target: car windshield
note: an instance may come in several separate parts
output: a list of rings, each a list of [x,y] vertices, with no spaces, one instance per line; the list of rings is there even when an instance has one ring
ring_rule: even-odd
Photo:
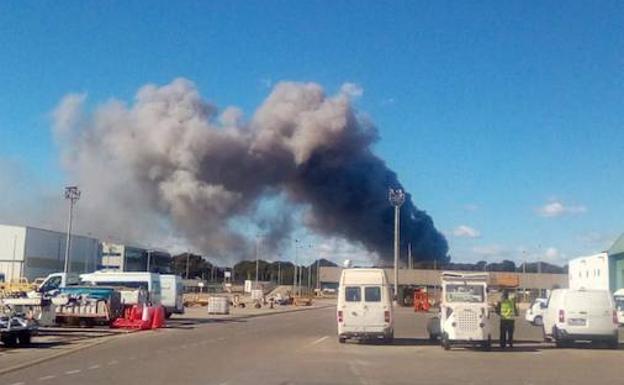
[[[445,298],[447,302],[462,302],[477,303],[484,302],[484,285],[458,284],[447,284],[445,287],[446,296]]]

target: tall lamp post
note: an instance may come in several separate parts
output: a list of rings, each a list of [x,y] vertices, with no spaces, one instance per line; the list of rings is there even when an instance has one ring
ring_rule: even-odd
[[[68,274],[70,267],[70,262],[71,240],[71,236],[73,217],[73,208],[75,204],[80,198],[81,192],[77,186],[66,186],[65,191],[64,198],[70,201],[69,210],[69,216],[68,223],[66,244],[64,266],[64,272]]]
[[[405,192],[401,189],[395,189],[389,188],[389,199],[390,203],[394,206],[394,295],[395,301],[398,301],[398,274],[399,252],[399,234],[400,212],[400,206],[404,203],[405,199]]]

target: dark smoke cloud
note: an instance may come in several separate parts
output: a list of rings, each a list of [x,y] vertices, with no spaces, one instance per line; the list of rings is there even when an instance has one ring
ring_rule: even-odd
[[[293,229],[293,207],[304,207],[308,210],[304,223],[311,229],[323,235],[340,236],[377,253],[383,259],[391,258],[393,211],[387,200],[388,187],[401,187],[396,175],[370,150],[378,135],[373,125],[355,116],[349,99],[362,91],[352,84],[345,85],[337,95],[328,97],[318,84],[285,82],[278,84],[249,121],[245,121],[240,110],[229,106],[219,115],[216,107],[203,100],[193,83],[183,78],[161,87],[147,85],[139,90],[133,104],[129,106],[114,100],[88,113],[83,110],[85,95],[67,95],[55,110],[55,130],[67,169],[84,191],[83,212],[91,218],[96,231],[144,240],[169,231],[188,240],[204,254],[227,260],[250,256],[253,245],[234,224],[251,217],[266,236],[266,247],[277,249]],[[421,259],[445,259],[448,251],[446,240],[435,228],[430,217],[415,207],[409,195],[402,209],[402,228],[403,244],[411,242],[414,255]],[[274,213],[268,217],[257,214],[260,201],[280,196],[284,202],[272,205]]]

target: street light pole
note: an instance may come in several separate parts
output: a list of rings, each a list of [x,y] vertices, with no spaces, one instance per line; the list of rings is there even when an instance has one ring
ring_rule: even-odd
[[[405,199],[405,194],[402,189],[395,189],[389,188],[389,198],[390,202],[394,207],[394,295],[395,301],[398,301],[398,274],[399,252],[400,252],[399,247],[400,239],[399,235],[400,217],[400,206],[404,203]]]
[[[259,269],[259,242],[260,242],[258,237],[256,237],[256,257],[255,276],[255,289],[258,289]]]
[[[65,254],[64,267],[64,273],[68,273],[70,269],[70,262],[71,240],[71,236],[73,217],[73,207],[75,203],[80,199],[81,192],[77,186],[66,186],[65,191],[64,198],[70,201],[69,209],[69,213],[67,233]]]

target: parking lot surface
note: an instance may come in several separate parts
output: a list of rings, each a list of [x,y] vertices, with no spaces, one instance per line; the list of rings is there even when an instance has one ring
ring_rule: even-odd
[[[414,313],[410,309],[400,308],[396,313],[396,338],[392,345],[351,343],[339,344],[336,336],[335,311],[332,307],[307,311],[280,314],[265,317],[185,324],[169,329],[130,335],[65,356],[0,376],[0,384],[37,384],[60,381],[64,384],[106,384],[131,382],[135,384],[409,384],[417,383],[434,384],[618,384],[624,374],[621,363],[624,358],[624,350],[617,351],[598,348],[579,348],[555,349],[553,345],[541,342],[541,331],[519,320],[517,327],[518,342],[513,350],[485,352],[474,349],[456,349],[447,352],[429,341],[425,330],[426,320],[432,314]]]

